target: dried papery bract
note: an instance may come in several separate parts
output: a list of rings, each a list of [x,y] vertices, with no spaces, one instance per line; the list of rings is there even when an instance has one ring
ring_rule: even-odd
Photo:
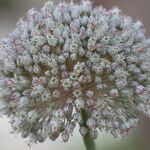
[[[79,5],[72,2],[68,3],[61,3],[54,5],[52,1],[48,1],[40,10],[33,9],[29,10],[25,17],[20,19],[15,28],[8,37],[0,40],[0,70],[1,74],[0,85],[0,112],[5,115],[11,118],[11,124],[14,131],[22,133],[23,138],[29,137],[32,142],[44,142],[48,137],[52,140],[56,140],[60,134],[64,141],[67,142],[77,123],[80,127],[80,133],[84,138],[87,133],[94,139],[98,137],[98,129],[112,133],[116,138],[124,135],[137,125],[140,111],[149,116],[150,114],[150,41],[144,37],[144,31],[142,23],[122,14],[118,8],[113,8],[109,10],[99,7],[93,8],[90,1],[82,1]],[[83,110],[88,117],[85,121],[82,112]]]

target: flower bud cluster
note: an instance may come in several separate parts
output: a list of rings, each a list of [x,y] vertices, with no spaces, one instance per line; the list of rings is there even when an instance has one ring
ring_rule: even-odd
[[[91,135],[95,140],[98,135],[98,129],[112,133],[116,137],[121,136],[125,134],[137,125],[139,111],[143,112],[150,117],[150,40],[145,38],[143,26],[140,21],[135,21],[130,17],[124,16],[118,8],[114,8],[107,10],[101,7],[93,8],[90,1],[84,0],[79,5],[72,2],[68,3],[61,3],[54,5],[52,1],[48,1],[40,10],[33,9],[29,10],[25,17],[20,19],[11,34],[6,38],[0,39],[0,76],[0,111],[2,115],[6,115],[11,118],[11,124],[14,131],[22,133],[23,138],[29,137],[32,142],[44,142],[48,137],[52,140],[56,140],[60,135],[65,143],[73,133],[76,124],[80,125],[80,132],[83,137],[87,134],[87,127],[91,129]],[[86,111],[88,116],[86,128],[83,126],[82,110]]]

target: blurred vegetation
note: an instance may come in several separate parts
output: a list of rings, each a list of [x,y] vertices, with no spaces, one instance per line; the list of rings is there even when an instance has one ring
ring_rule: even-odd
[[[129,138],[129,139],[117,142],[118,143],[113,143],[111,144],[107,143],[106,145],[102,146],[99,144],[98,143],[97,150],[143,150],[138,148],[136,138]]]
[[[12,9],[12,4],[13,0],[0,0],[0,7],[2,7],[6,9]]]

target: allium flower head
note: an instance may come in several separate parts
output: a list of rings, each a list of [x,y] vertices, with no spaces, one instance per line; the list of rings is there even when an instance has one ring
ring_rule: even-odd
[[[8,37],[0,40],[0,70],[1,74],[0,85],[0,110],[3,115],[7,115],[11,120],[11,124],[14,131],[21,133],[23,138],[29,137],[32,142],[42,142],[49,138],[54,141],[60,134],[65,142],[70,138],[76,125],[79,124],[81,135],[85,136],[87,132],[87,128],[83,126],[83,120],[82,113],[83,109],[87,113],[88,117],[86,124],[91,130],[91,136],[95,139],[98,134],[98,128],[111,133],[116,137],[124,135],[131,129],[136,126],[138,122],[139,112],[144,112],[148,117],[150,113],[150,40],[145,38],[143,26],[141,22],[135,21],[130,17],[122,15],[121,11],[117,8],[113,8],[108,11],[101,7],[93,8],[90,1],[84,1],[80,4],[76,4],[72,2],[68,3],[60,3],[56,6],[50,1],[45,4],[43,8],[39,10],[33,9],[29,10],[25,17],[19,20],[16,27]]]

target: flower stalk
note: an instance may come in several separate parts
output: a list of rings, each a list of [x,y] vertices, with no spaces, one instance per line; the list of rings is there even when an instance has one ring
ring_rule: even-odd
[[[95,144],[94,140],[91,135],[90,132],[91,129],[87,126],[87,123],[86,123],[88,119],[88,115],[86,111],[84,110],[82,110],[83,125],[83,128],[84,126],[87,130],[87,133],[83,138],[84,143],[86,148],[86,150],[96,150]]]

